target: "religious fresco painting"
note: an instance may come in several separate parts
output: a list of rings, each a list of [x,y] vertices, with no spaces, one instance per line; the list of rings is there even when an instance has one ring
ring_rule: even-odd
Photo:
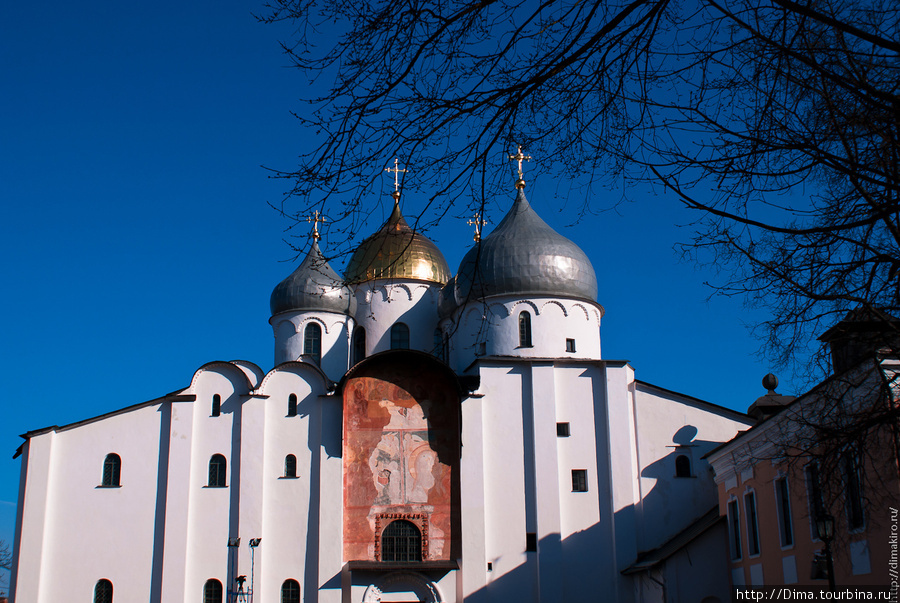
[[[373,358],[354,373],[344,386],[344,553],[347,560],[382,561],[380,548],[381,532],[394,520],[404,520],[413,523],[422,533],[422,560],[453,560],[453,541],[458,523],[458,495],[459,423],[459,402],[458,389],[450,376],[431,359],[426,360],[410,353],[402,353],[405,361],[391,365]]]

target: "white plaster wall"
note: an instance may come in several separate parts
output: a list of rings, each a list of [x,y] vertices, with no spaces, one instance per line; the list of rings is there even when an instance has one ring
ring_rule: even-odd
[[[612,514],[599,511],[609,504],[609,470],[605,430],[598,435],[596,424],[605,424],[604,368],[593,364],[556,366],[552,361],[505,362],[489,358],[476,365],[482,381],[478,393],[484,397],[463,401],[463,443],[462,472],[464,590],[467,596],[485,595],[496,600],[551,601],[590,600],[602,592],[612,592],[619,577],[615,565]],[[587,469],[588,492],[572,492],[571,469]],[[525,553],[525,533],[537,533],[538,552]],[[556,422],[569,421],[573,432],[569,438],[557,438]],[[486,572],[487,561],[493,564],[493,571]]]
[[[532,518],[527,517],[526,507],[533,502],[527,498],[534,493],[527,493],[525,481],[526,457],[533,455],[533,450],[525,448],[523,409],[523,397],[525,393],[524,375],[520,367],[489,365],[480,368],[483,417],[484,453],[484,476],[485,548],[487,561],[492,562],[493,571],[487,574],[488,583],[485,591],[490,599],[491,595],[524,602],[537,600],[537,584],[533,553],[525,553],[526,533],[537,531]],[[464,431],[462,441],[464,448],[469,437]],[[463,402],[463,414],[467,407]]]
[[[187,511],[186,560],[183,599],[192,600],[201,596],[205,582],[211,578],[219,579],[224,586],[228,586],[228,537],[239,537],[240,475],[241,406],[248,393],[248,385],[245,375],[237,368],[225,363],[214,363],[199,370],[195,375],[190,391],[197,396],[193,406],[193,427],[191,437],[189,488]],[[226,457],[226,488],[208,487],[208,468],[211,457],[218,453]],[[217,417],[211,417],[211,401],[214,394],[221,395],[221,414]]]
[[[402,322],[410,328],[410,349],[434,353],[434,332],[438,324],[437,304],[442,286],[436,283],[406,279],[376,279],[359,284],[354,290],[358,304],[356,314],[356,324],[366,330],[366,356],[390,349],[390,328],[397,322]]]
[[[724,521],[720,521],[711,528],[696,538],[675,554],[664,562],[663,574],[669,601],[701,601],[708,597],[716,597],[722,602],[730,600],[730,589],[727,556],[723,553],[727,535]]]
[[[685,526],[717,504],[717,493],[708,462],[700,458],[708,451],[733,437],[739,430],[746,429],[752,422],[738,419],[733,412],[700,403],[690,398],[636,383],[635,392],[636,428],[640,476],[640,515],[639,546],[643,551],[655,548],[673,536]],[[693,478],[675,478],[675,456],[685,454],[691,459]]]
[[[540,297],[524,299],[508,296],[495,296],[487,299],[484,303],[472,302],[456,310],[453,321],[444,321],[444,331],[451,333],[451,365],[461,372],[479,356],[512,356],[526,358],[562,358],[599,360],[601,356],[600,329],[602,307],[584,301],[562,298]],[[524,311],[530,312],[532,329],[532,347],[519,346],[519,314]],[[566,339],[575,340],[575,352],[566,352]]]
[[[267,397],[256,410],[265,423],[264,435],[257,447],[244,448],[243,454],[248,458],[256,458],[260,472],[258,493],[261,497],[260,514],[252,524],[242,522],[241,529],[246,538],[261,537],[262,541],[256,555],[256,596],[261,600],[279,600],[281,586],[286,579],[295,579],[301,584],[301,595],[305,597],[308,587],[305,572],[309,549],[310,499],[317,499],[318,476],[313,467],[313,453],[319,444],[316,434],[311,432],[310,425],[318,421],[319,396],[326,391],[322,378],[305,365],[293,364],[272,371],[266,378],[260,392]],[[284,460],[289,453],[297,458],[297,478],[284,478]],[[292,394],[298,395],[298,416],[287,417],[288,398]],[[250,569],[248,549],[242,549],[242,572],[249,576]]]
[[[114,592],[124,600],[146,598],[150,585],[158,464],[159,406],[148,406],[143,408],[75,428],[37,437],[31,458],[34,469],[46,469],[49,482],[44,516],[30,513],[41,501],[39,479],[34,479],[26,498],[25,537],[21,552],[16,600],[36,602],[66,600],[72,598],[91,600],[96,582],[104,577],[114,584]],[[121,488],[101,488],[104,457],[114,452],[121,457]],[[39,540],[41,549],[39,566],[32,557]],[[49,452],[48,465],[39,457]],[[39,567],[40,579],[32,572]]]
[[[269,321],[273,328],[275,340],[275,352],[274,361],[275,367],[284,362],[300,360],[303,354],[304,337],[306,326],[311,322],[315,322],[321,327],[322,333],[321,349],[322,353],[321,368],[332,381],[338,381],[349,368],[350,350],[350,336],[355,324],[352,318],[342,314],[326,312],[283,312],[272,317]]]

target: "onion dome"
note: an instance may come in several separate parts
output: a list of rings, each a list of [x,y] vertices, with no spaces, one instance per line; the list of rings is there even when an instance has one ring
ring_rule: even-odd
[[[574,242],[559,234],[541,219],[528,203],[524,193],[524,184],[517,183],[517,196],[511,209],[497,227],[466,254],[461,263],[456,277],[455,300],[460,306],[471,298],[475,299],[497,295],[546,295],[581,299],[595,302],[597,294],[597,278],[591,263],[584,252]]]
[[[415,279],[445,284],[450,276],[450,269],[443,255],[434,243],[411,228],[404,219],[399,208],[399,195],[395,195],[395,202],[391,215],[381,229],[363,241],[350,258],[345,271],[346,283],[355,284],[374,279],[383,278]]]
[[[275,287],[270,297],[270,307],[272,315],[288,311],[322,311],[353,315],[356,310],[356,298],[324,258],[318,246],[318,236],[315,232],[311,247],[306,257],[297,269]]]

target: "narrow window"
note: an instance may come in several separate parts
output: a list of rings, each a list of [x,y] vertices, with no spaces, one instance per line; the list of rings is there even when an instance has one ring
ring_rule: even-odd
[[[689,457],[683,453],[675,457],[675,477],[683,478],[692,476],[691,469],[691,462]]]
[[[572,353],[576,352],[575,341],[575,339],[568,339],[567,337],[566,342],[566,352],[571,353]]]
[[[742,551],[739,508],[737,500],[729,500],[727,507],[727,511],[729,530],[729,541],[732,560],[740,560],[742,556]]]
[[[781,547],[787,547],[793,545],[793,532],[789,488],[786,478],[780,478],[775,480],[775,491],[776,503],[779,525]]]
[[[284,470],[284,477],[289,478],[296,478],[297,474],[296,469],[297,469],[296,458],[294,455],[290,454],[285,457]]]
[[[433,336],[433,354],[442,361],[446,362],[446,360],[443,356],[443,341],[442,334],[440,330],[435,328]]]
[[[321,363],[321,327],[315,323],[311,323],[306,326],[304,333],[304,355],[314,361],[317,365]]]
[[[297,416],[297,398],[296,394],[289,394],[287,414],[288,417],[293,417]]]
[[[283,584],[281,590],[281,603],[300,603],[300,587],[298,581],[291,579],[287,579]]]
[[[209,464],[208,487],[226,487],[226,481],[225,477],[227,464],[224,456],[220,454],[216,454],[211,457]]]
[[[214,417],[219,417],[221,410],[221,396],[218,394],[214,394],[212,401],[211,416]]]
[[[208,579],[204,586],[204,603],[222,603],[223,597],[223,588],[221,582],[215,579]]]
[[[557,437],[570,437],[570,424],[567,422],[559,422],[556,424],[557,432]]]
[[[855,450],[849,450],[844,453],[842,461],[843,462],[845,489],[845,499],[847,508],[848,526],[850,530],[855,530],[863,528],[865,523],[862,496],[860,475],[859,456]]]
[[[366,356],[366,333],[364,327],[357,327],[354,332],[352,344],[352,364],[354,365],[363,360]]]
[[[382,561],[393,562],[422,561],[422,555],[421,534],[417,526],[411,522],[404,520],[395,520],[384,529],[381,540],[381,547]]]
[[[531,315],[528,311],[524,311],[519,314],[519,347],[532,347]]]
[[[445,363],[449,364],[450,358],[450,343],[449,336],[446,332],[443,335],[443,345],[442,356]]]
[[[587,470],[581,469],[574,469],[572,472],[572,492],[588,492],[587,481]]]
[[[409,343],[410,339],[409,328],[403,323],[397,323],[391,327],[390,335],[391,337],[391,344],[390,349],[409,349]]]
[[[809,512],[813,539],[818,541],[818,533],[816,527],[818,517],[824,514],[824,505],[818,471],[818,465],[815,463],[811,463],[805,467],[805,471]]]
[[[536,533],[526,533],[526,552],[537,552],[537,537]]]
[[[116,487],[120,486],[121,460],[118,454],[110,453],[105,458],[103,466],[102,486],[111,487]]]
[[[112,603],[113,599],[113,587],[110,581],[106,579],[101,579],[95,584],[94,597],[94,603]]]
[[[748,554],[752,557],[760,554],[760,547],[758,526],[756,506],[755,493],[751,491],[745,494],[744,498],[748,537]]]

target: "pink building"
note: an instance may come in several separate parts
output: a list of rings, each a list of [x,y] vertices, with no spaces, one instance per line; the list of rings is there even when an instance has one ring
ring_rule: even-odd
[[[887,586],[896,581],[898,513],[900,506],[896,416],[898,361],[892,343],[875,334],[884,332],[884,323],[861,320],[859,314],[852,314],[822,337],[831,347],[835,374],[796,399],[774,393],[778,380],[769,374],[762,382],[770,391],[750,406],[749,412],[759,422],[707,455],[718,486],[720,515],[727,519],[730,575],[733,586],[828,585],[824,541],[820,540],[815,521],[827,515],[834,517],[833,557],[834,581],[838,587],[862,585]]]

